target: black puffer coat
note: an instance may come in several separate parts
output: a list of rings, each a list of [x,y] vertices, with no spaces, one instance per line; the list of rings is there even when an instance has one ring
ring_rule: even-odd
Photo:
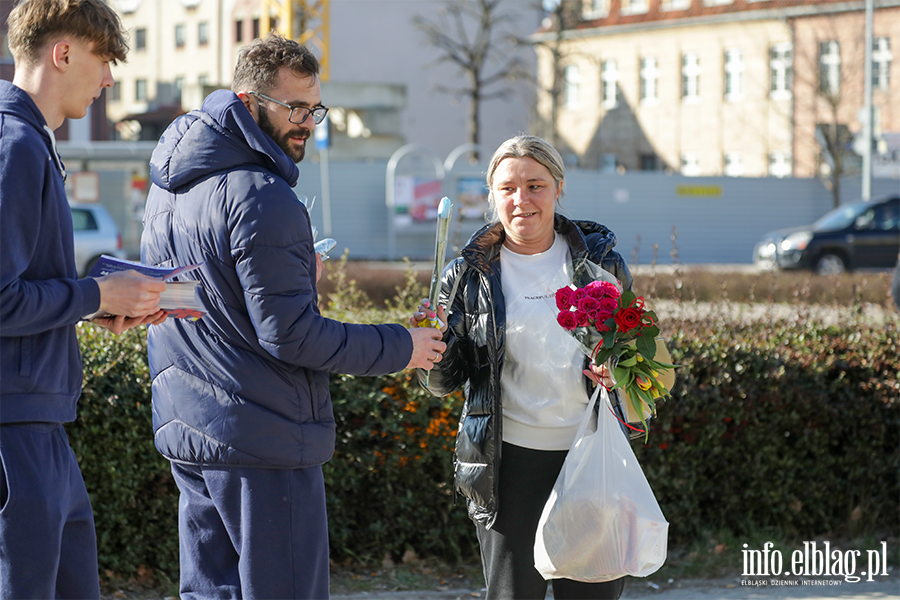
[[[461,415],[454,458],[456,490],[467,498],[470,517],[490,528],[496,518],[498,506],[496,473],[500,463],[501,435],[500,379],[505,355],[505,301],[501,285],[499,252],[506,235],[500,224],[492,224],[475,233],[459,257],[448,265],[443,274],[440,303],[445,306],[457,279],[462,275],[447,313],[448,329],[444,336],[447,348],[442,359],[431,372],[427,389],[436,396],[448,395],[464,384],[466,398]],[[622,257],[612,249],[616,242],[615,234],[606,227],[590,221],[573,221],[556,214],[554,228],[566,240],[573,260],[587,258],[615,275],[626,289],[631,287],[632,277]],[[419,381],[424,385],[424,371],[418,370]]]

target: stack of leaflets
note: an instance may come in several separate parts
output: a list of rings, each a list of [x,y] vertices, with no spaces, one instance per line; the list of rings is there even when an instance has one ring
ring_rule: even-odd
[[[89,277],[100,277],[116,272],[132,270],[147,276],[167,281],[167,287],[160,297],[159,308],[166,311],[169,317],[176,318],[198,319],[207,314],[202,304],[197,297],[197,289],[200,281],[171,281],[175,276],[195,270],[200,267],[202,263],[178,267],[151,267],[138,262],[125,260],[103,254],[89,273]],[[106,313],[98,312],[88,318],[111,316]]]

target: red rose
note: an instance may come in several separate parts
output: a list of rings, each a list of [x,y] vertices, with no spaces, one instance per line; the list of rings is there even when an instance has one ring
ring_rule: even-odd
[[[605,298],[618,298],[621,294],[618,288],[612,283],[604,281],[595,281],[587,285],[585,289],[589,295],[598,299]]]
[[[615,321],[621,333],[626,333],[638,326],[641,325],[642,315],[643,311],[633,307],[619,309],[614,316]]]
[[[577,305],[577,309],[588,313],[596,311],[600,309],[600,302],[596,299],[589,296],[585,296],[579,300]]]
[[[574,303],[574,290],[567,286],[557,290],[555,297],[557,308],[562,311],[568,310]]]
[[[599,300],[599,309],[603,311],[611,313],[618,308],[618,300],[615,298],[609,297],[605,297]]]
[[[577,323],[577,327],[586,327],[589,323],[588,315],[585,311],[577,310],[574,313]]]
[[[574,312],[566,310],[560,312],[557,316],[557,321],[559,325],[568,331],[572,331],[576,329],[577,325],[577,320]]]

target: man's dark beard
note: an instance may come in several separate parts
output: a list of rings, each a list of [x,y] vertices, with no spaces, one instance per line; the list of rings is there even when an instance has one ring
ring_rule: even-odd
[[[265,133],[296,163],[301,162],[305,155],[306,143],[297,149],[292,148],[289,141],[292,136],[293,132],[289,131],[284,135],[279,137],[267,115],[266,110],[261,108],[259,111],[259,120],[258,124],[261,129]],[[307,141],[309,136],[307,131]]]

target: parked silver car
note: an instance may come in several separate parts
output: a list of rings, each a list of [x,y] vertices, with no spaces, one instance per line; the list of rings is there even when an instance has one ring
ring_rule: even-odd
[[[105,254],[122,258],[126,258],[121,235],[114,221],[106,209],[101,204],[70,202],[74,233],[75,260],[79,277],[85,277],[90,271],[101,255]]]

